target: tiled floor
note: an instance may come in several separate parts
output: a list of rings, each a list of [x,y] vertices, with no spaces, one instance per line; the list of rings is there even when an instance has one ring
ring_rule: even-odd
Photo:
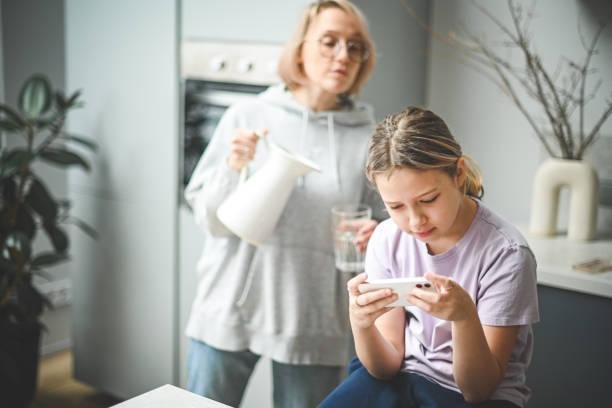
[[[36,396],[31,408],[106,408],[118,403],[119,401],[88,386],[77,381],[72,378],[72,353],[68,350],[44,357],[41,360],[39,371],[38,388]]]

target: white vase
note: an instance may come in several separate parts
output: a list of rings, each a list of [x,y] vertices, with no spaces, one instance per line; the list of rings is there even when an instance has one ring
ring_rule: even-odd
[[[596,229],[598,198],[598,178],[595,170],[590,163],[578,160],[548,159],[538,167],[534,180],[529,233],[542,236],[551,236],[557,234],[558,207],[561,188],[566,186],[570,191],[570,200],[568,226],[568,238],[575,240],[590,240],[594,238]]]
[[[254,245],[262,245],[272,233],[288,200],[297,179],[301,176],[311,171],[320,171],[318,165],[304,158],[298,156],[273,143],[269,142],[269,155],[264,165],[248,179],[240,183],[234,192],[230,194],[217,210],[217,217],[228,229],[242,239]]]

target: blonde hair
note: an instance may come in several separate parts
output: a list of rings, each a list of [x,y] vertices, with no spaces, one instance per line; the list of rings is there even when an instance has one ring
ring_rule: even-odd
[[[357,7],[347,0],[325,0],[312,3],[305,9],[301,17],[298,25],[292,36],[285,46],[279,60],[278,69],[278,73],[283,82],[291,89],[299,88],[306,80],[301,64],[298,62],[306,34],[312,22],[323,10],[331,8],[337,8],[354,17],[360,25],[360,36],[368,52],[368,58],[362,62],[359,70],[354,82],[351,87],[347,92],[345,96],[350,96],[358,94],[361,89],[365,84],[373,70],[376,63],[374,44],[369,31],[367,22],[363,14]]]
[[[465,161],[466,177],[463,187],[463,192],[471,197],[482,198],[484,191],[481,173],[476,163],[469,157],[463,154],[461,147],[454,138],[443,120],[431,111],[415,107],[407,107],[401,112],[388,116],[378,124],[370,143],[366,168],[366,174],[369,180],[375,185],[375,176],[382,174],[391,174],[394,170],[404,168],[419,170],[441,170],[452,176],[457,175],[457,163],[462,157]]]

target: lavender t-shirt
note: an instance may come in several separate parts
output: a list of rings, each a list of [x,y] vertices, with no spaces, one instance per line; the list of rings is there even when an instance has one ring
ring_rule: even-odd
[[[530,390],[526,385],[526,372],[533,350],[533,338],[531,325],[539,320],[536,280],[536,261],[524,238],[513,226],[478,202],[478,211],[470,227],[455,246],[442,254],[430,255],[425,244],[399,229],[391,219],[382,222],[376,229],[368,245],[365,269],[370,279],[378,279],[422,276],[428,271],[450,277],[470,295],[475,303],[482,324],[492,326],[520,326],[517,341],[509,359],[505,375],[491,399],[511,401],[521,407],[525,405],[530,395]],[[401,371],[418,373],[450,389],[460,392],[454,381],[452,370],[452,345],[451,322],[436,318],[414,306],[406,307],[405,356]]]

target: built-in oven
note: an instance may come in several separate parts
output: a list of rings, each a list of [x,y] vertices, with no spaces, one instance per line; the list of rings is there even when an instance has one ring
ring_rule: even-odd
[[[182,71],[184,82],[182,163],[180,171],[182,185],[186,185],[199,159],[209,143],[220,118],[229,106],[241,100],[253,97],[269,86],[279,81],[277,74],[277,64],[281,49],[281,45],[237,42],[189,41],[182,46]]]

